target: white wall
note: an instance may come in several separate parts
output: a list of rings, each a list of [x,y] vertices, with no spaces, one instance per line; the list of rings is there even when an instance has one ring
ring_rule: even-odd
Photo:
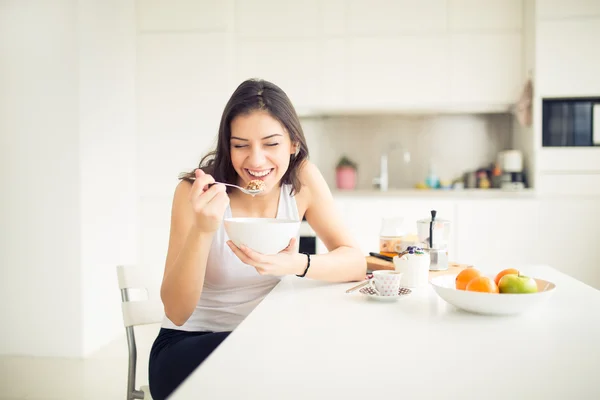
[[[2,205],[0,211],[2,226],[0,257],[0,293],[2,330],[0,344],[0,354],[27,354],[45,356],[78,357],[89,353],[116,336],[119,327],[119,293],[116,285],[115,264],[135,260],[135,143],[133,21],[133,1],[26,1],[2,1],[0,12],[0,138]]]
[[[135,9],[133,0],[89,0],[78,3],[79,75],[79,149],[81,189],[81,233],[82,259],[81,294],[83,302],[83,353],[88,354],[99,348],[117,335],[124,331],[120,314],[120,296],[116,284],[115,266],[120,263],[135,263],[137,259],[137,154],[135,108]]]
[[[2,248],[0,252],[1,277],[0,282],[0,319],[2,323],[0,354],[19,353],[74,356],[81,354],[82,348],[81,258],[81,214],[79,165],[77,35],[76,9],[73,1],[36,3],[37,12],[32,13],[29,4],[15,0],[2,3],[0,15],[0,97],[1,151],[2,201]]]
[[[138,246],[141,263],[148,268],[150,283],[158,287],[162,278],[168,241],[172,197],[179,173],[195,168],[203,155],[214,147],[221,115],[227,101],[239,83],[233,80],[233,70],[234,64],[231,60],[233,48],[233,1],[212,0],[167,2],[146,0],[137,3],[137,49],[136,86],[138,135],[137,179],[139,194],[139,239]]]

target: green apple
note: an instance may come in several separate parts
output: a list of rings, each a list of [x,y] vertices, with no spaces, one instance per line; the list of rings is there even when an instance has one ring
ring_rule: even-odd
[[[535,293],[538,291],[536,282],[533,278],[521,275],[510,274],[502,277],[498,283],[499,293],[514,293],[518,294],[531,293]]]

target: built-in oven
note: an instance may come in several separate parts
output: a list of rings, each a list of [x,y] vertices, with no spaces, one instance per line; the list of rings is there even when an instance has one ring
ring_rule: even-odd
[[[317,240],[315,233],[308,223],[304,217],[300,225],[299,239],[299,252],[304,253],[312,254],[316,254]]]
[[[600,97],[584,97],[580,98],[546,98],[542,99],[542,141],[543,147],[583,147],[600,146]]]

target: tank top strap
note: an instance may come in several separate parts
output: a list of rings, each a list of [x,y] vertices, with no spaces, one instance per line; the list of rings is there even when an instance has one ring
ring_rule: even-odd
[[[298,220],[300,219],[297,205],[295,197],[290,194],[292,186],[288,184],[282,184],[280,190],[280,194],[277,215],[276,219],[287,219]]]

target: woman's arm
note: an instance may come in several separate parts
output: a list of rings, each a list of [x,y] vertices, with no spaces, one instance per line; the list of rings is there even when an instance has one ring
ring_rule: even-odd
[[[313,279],[336,282],[357,281],[365,279],[367,267],[366,259],[354,238],[349,234],[347,229],[344,225],[335,205],[333,198],[328,186],[319,170],[314,164],[308,162],[301,168],[300,179],[303,184],[302,190],[307,190],[308,201],[305,216],[306,220],[329,251],[325,254],[311,255],[311,264],[306,276]],[[303,254],[298,254],[298,263],[297,274],[302,276],[307,264],[307,256]]]
[[[208,256],[215,231],[219,224],[229,200],[227,196],[223,185],[214,185],[209,190],[204,190],[206,184],[214,181],[211,176],[197,172],[196,182],[192,185],[184,181],[180,182],[175,191],[172,209],[171,226],[169,244],[161,290],[161,297],[167,318],[176,325],[180,326],[184,324],[193,312],[202,292]]]

